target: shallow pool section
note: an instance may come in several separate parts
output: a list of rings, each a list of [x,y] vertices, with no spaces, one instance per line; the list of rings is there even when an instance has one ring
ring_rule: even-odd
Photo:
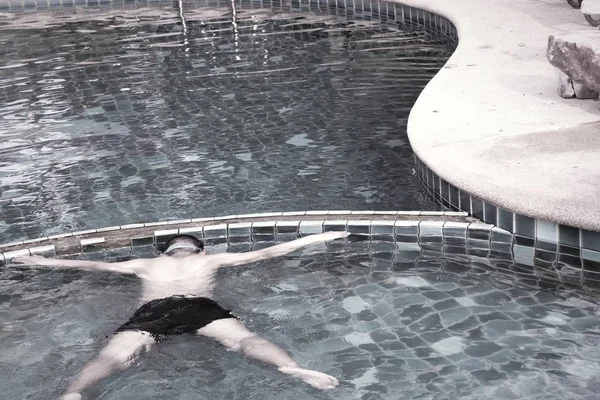
[[[137,400],[151,398],[208,399],[451,399],[593,399],[600,388],[600,307],[589,292],[556,283],[512,261],[511,254],[491,251],[471,245],[450,244],[435,237],[417,239],[396,237],[397,241],[378,240],[356,235],[344,241],[311,247],[289,257],[220,272],[216,300],[233,310],[251,330],[283,346],[303,365],[329,373],[341,379],[341,387],[323,393],[279,374],[274,369],[241,357],[206,339],[182,336],[166,341],[134,367],[90,389],[89,398]],[[140,283],[134,278],[95,273],[8,266],[0,269],[0,360],[0,389],[7,398],[45,399],[59,394],[74,374],[101,349],[108,335],[135,311]],[[250,250],[275,244],[266,237],[255,236],[253,244],[247,242],[212,245],[208,252]],[[135,247],[133,256],[155,255],[154,246]],[[131,248],[110,250],[109,258],[131,257]]]
[[[352,19],[321,13],[239,10],[234,18],[229,8],[197,9],[187,17],[185,30],[177,13],[131,15],[90,15],[89,20],[74,22],[58,18],[42,23],[0,27],[0,214],[0,243],[67,231],[151,220],[303,209],[437,210],[412,173],[413,161],[405,130],[408,113],[421,90],[449,57],[454,47],[444,38],[407,25],[361,18]]]

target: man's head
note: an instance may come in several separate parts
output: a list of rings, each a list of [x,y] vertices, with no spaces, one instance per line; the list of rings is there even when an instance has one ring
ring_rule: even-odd
[[[204,249],[204,245],[202,241],[193,236],[189,235],[177,235],[168,240],[165,245],[165,249],[164,254],[170,256],[184,256],[196,253],[202,253]]]

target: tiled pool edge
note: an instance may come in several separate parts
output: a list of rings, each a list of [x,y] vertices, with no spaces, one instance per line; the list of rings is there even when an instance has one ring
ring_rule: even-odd
[[[600,253],[600,232],[597,232],[533,218],[513,212],[488,202],[459,189],[455,186],[441,178],[414,154],[415,171],[430,195],[440,204],[453,210],[462,211],[486,223],[494,225],[512,233],[518,238],[556,244],[576,248],[580,248],[582,252]]]
[[[299,235],[317,232],[316,226],[320,224],[321,232],[329,230],[340,230],[355,226],[362,226],[359,230],[363,233],[371,234],[373,226],[393,226],[407,222],[447,222],[471,224],[480,222],[473,219],[464,212],[447,211],[443,212],[419,211],[362,211],[331,210],[327,211],[303,211],[250,214],[141,223],[70,232],[0,245],[0,263],[21,255],[43,254],[58,255],[76,254],[97,247],[113,247],[123,245],[139,246],[160,243],[164,238],[183,233],[196,234],[208,240],[215,235],[229,243],[230,227],[235,231],[246,230],[253,234],[261,234],[270,229],[277,233],[295,233]],[[348,228],[352,233],[354,228]]]
[[[417,245],[425,251],[434,243],[456,257],[465,257],[472,262],[501,266],[498,272],[520,281],[537,279],[557,285],[574,285],[593,290],[600,288],[600,252],[559,245],[514,235],[508,231],[470,217],[466,212],[432,212],[338,211],[319,211],[266,213],[143,223],[72,232],[19,242],[0,245],[0,265],[9,264],[13,257],[32,255],[53,256],[79,256],[99,260],[115,257],[146,256],[152,255],[171,237],[178,234],[191,234],[203,240],[209,251],[247,251],[321,232],[347,230],[352,234],[347,240],[354,241],[387,242],[396,246],[399,252]]]

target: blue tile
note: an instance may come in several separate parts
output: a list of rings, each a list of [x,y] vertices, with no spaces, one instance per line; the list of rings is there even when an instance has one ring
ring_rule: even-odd
[[[370,234],[370,221],[348,221],[347,224],[347,230],[353,234],[366,234],[366,235]]]
[[[526,237],[518,235],[514,235],[514,244],[534,248],[535,246],[535,239],[530,237]]]
[[[153,235],[148,237],[132,238],[131,241],[131,247],[149,246],[154,244],[154,239]]]
[[[514,214],[511,212],[500,207],[498,207],[498,212],[497,225],[501,228],[506,230],[510,232],[514,232],[514,228],[513,223]]]
[[[225,237],[226,239],[227,235],[227,225],[225,224],[220,224],[216,225],[204,226],[204,233],[205,239],[221,238]]]
[[[491,251],[504,253],[511,254],[512,247],[512,243],[498,242],[493,242],[493,240],[490,244],[490,249]]]
[[[497,227],[493,227],[491,231],[491,241],[496,242],[507,243],[512,244],[513,239],[513,235],[508,231],[501,229]]]
[[[267,222],[258,222],[252,223],[251,230],[252,234],[268,234],[273,235],[275,232],[276,221],[269,221]]]
[[[491,226],[486,224],[478,223],[473,223],[468,226],[467,235],[468,239],[473,239],[489,241],[491,234]]]
[[[369,7],[371,11],[373,17],[379,19],[380,21],[380,8],[383,9],[384,9],[384,7],[382,3],[378,1],[374,0],[376,1],[370,1],[369,3]]]
[[[446,222],[443,227],[444,238],[458,238],[464,241],[466,240],[467,233],[467,229],[468,225],[466,223],[454,222]]]
[[[555,242],[550,242],[541,240],[537,239],[539,240],[536,240],[536,248],[540,249],[545,251],[558,252],[558,244]]]
[[[402,17],[402,13],[403,5],[398,3],[393,2],[393,10],[394,20],[398,22],[400,21]]]
[[[300,221],[278,221],[276,224],[276,230],[278,234],[278,235],[283,234],[296,234],[298,233]]]
[[[556,223],[542,220],[536,220],[536,237],[540,240],[548,242],[552,242],[557,243],[558,241],[558,226]]]
[[[427,187],[429,188],[433,188],[433,172],[428,168],[427,167],[426,174],[426,179]]]
[[[600,252],[600,233],[581,229],[581,246],[583,248]]]
[[[419,235],[422,239],[426,237],[436,237],[443,238],[443,221],[421,221],[419,224]]]
[[[238,253],[251,251],[254,245],[250,242],[246,242],[244,243],[236,243],[232,244],[229,246],[227,251],[231,253]]]
[[[532,238],[536,238],[535,231],[535,220],[532,218],[517,214],[515,216],[515,228],[514,232],[521,236]]]
[[[442,199],[444,199],[448,201],[450,199],[449,192],[449,186],[448,182],[442,179],[440,179],[440,192]]]
[[[449,187],[449,202],[453,209],[460,210],[460,201],[459,190],[455,186],[450,184]]]
[[[578,228],[562,225],[558,225],[559,237],[559,243],[562,245],[572,246],[575,247],[579,247],[580,245],[579,229]]]
[[[419,225],[418,221],[396,221],[394,229],[394,233],[397,235],[406,236],[419,236]]]
[[[251,239],[254,242],[264,242],[266,241],[271,242],[275,241],[279,238],[279,234],[276,239],[275,233],[259,233],[257,234],[252,234]],[[241,240],[234,240],[238,238],[233,238],[229,238],[230,243],[240,243],[243,241]]]
[[[437,174],[433,173],[433,175],[432,188],[435,194],[439,195],[441,190],[440,188],[441,184],[441,180],[439,176]]]
[[[122,261],[123,259],[127,259],[131,257],[132,253],[132,248],[131,246],[127,246],[125,247],[121,247],[110,249],[107,250],[107,257],[113,261]]]
[[[535,252],[535,258],[542,261],[549,262],[554,262],[556,261],[558,256],[556,252],[542,250],[538,248],[537,248]]]
[[[333,220],[328,220],[330,221],[324,221],[322,230],[324,231],[322,232],[333,231],[344,231],[348,230],[347,225],[347,221],[343,221],[341,220],[337,221]],[[368,230],[368,224],[367,226],[367,232]]]
[[[514,258],[516,264],[517,262],[517,266],[521,265],[525,267],[531,267],[534,265],[534,261],[533,257],[523,256],[519,255],[515,255]],[[514,267],[513,270],[517,270],[517,267]]]
[[[471,213],[474,217],[484,221],[484,215],[483,202],[479,199],[475,197],[471,197],[472,212]]]
[[[582,258],[586,260],[597,261],[595,262],[600,262],[600,252],[593,251],[584,249],[582,252]]]
[[[154,257],[156,256],[158,251],[157,251],[156,247],[152,244],[148,245],[145,245],[133,247],[131,251],[133,256],[137,257],[138,258],[149,258]]]
[[[252,245],[252,251],[260,250],[262,249],[271,247],[277,244],[278,243],[272,242],[254,242]]]
[[[408,6],[406,7],[405,8],[405,19],[407,19],[411,22],[414,23],[416,22],[417,24],[415,25],[418,25],[417,14],[416,12],[417,10],[418,9]]]
[[[394,222],[392,221],[374,221],[372,225],[371,226],[371,234],[374,235],[393,235],[394,233]]]
[[[513,252],[515,256],[518,255],[524,257],[528,257],[533,259],[535,255],[535,248],[533,247],[514,244],[513,247]]]
[[[228,236],[245,237],[250,238],[250,236],[252,232],[251,227],[251,223],[234,223],[228,225]]]
[[[490,224],[495,225],[497,224],[497,207],[494,205],[488,202],[484,202],[484,220],[485,222]]]
[[[582,266],[582,262],[580,257],[579,256],[575,256],[568,254],[559,253],[558,257],[558,261],[567,264],[572,267],[577,267],[581,268]]]
[[[462,211],[466,211],[467,213],[472,214],[470,196],[467,192],[460,190],[459,194],[460,200],[460,208]]]
[[[322,233],[323,231],[323,221],[301,221],[300,223],[299,232],[302,236],[306,236],[306,235]]]
[[[581,257],[581,253],[582,249],[579,247],[575,247],[563,245],[559,245],[558,247],[558,251],[559,253],[576,257]]]
[[[582,257],[583,267],[586,273],[593,273],[598,275],[598,280],[600,280],[600,252],[589,250],[584,249],[582,252]]]

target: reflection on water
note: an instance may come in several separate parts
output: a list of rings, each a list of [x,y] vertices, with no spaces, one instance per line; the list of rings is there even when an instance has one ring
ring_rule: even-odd
[[[423,197],[416,178],[411,176],[412,158],[405,134],[407,114],[422,88],[447,59],[452,49],[424,31],[402,29],[372,21],[347,21],[328,15],[265,13],[261,11],[238,11],[235,26],[227,9],[199,10],[186,16],[185,36],[175,14],[154,18],[99,17],[88,21],[54,23],[44,29],[4,28],[0,35],[0,206],[0,242],[71,230],[145,221],[224,214],[305,209],[432,209],[436,206]]]

